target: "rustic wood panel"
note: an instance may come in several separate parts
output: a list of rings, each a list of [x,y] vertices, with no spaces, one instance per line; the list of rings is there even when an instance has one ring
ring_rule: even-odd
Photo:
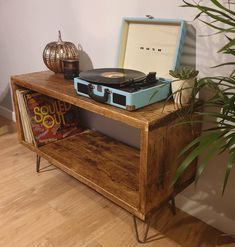
[[[169,122],[172,118],[177,117],[177,106],[171,101],[167,103],[163,102],[156,103],[145,107],[135,111],[131,112],[108,105],[99,103],[91,99],[77,95],[74,88],[72,80],[66,80],[63,78],[63,74],[55,74],[49,71],[45,71],[43,72],[38,72],[21,75],[12,76],[11,78],[13,83],[39,92],[47,95],[75,105],[109,118],[123,122],[131,126],[138,128],[144,128],[148,129],[150,126],[158,124],[158,122],[165,124]],[[169,113],[171,117],[169,119]]]
[[[148,154],[148,158],[145,166],[147,179],[145,192],[146,194],[146,204],[145,213],[148,214],[153,210],[157,208],[174,195],[181,191],[193,181],[196,167],[196,161],[188,168],[177,184],[177,186],[171,186],[177,168],[185,157],[177,158],[181,150],[197,136],[200,134],[201,124],[196,124],[193,126],[189,124],[180,125],[176,125],[174,120],[172,123],[155,129],[146,134],[148,137],[148,143],[145,144],[145,150]]]
[[[176,105],[171,102],[160,102],[143,108],[133,112],[131,112],[107,105],[98,103],[86,97],[78,96],[74,89],[73,82],[68,80],[64,80],[63,74],[55,74],[48,71],[15,76],[12,77],[12,85],[18,125],[19,138],[23,144],[69,174],[81,181],[143,220],[144,218],[164,202],[187,186],[193,179],[194,168],[189,169],[185,175],[175,187],[168,187],[171,183],[177,167],[180,163],[176,158],[182,148],[195,136],[200,132],[198,128],[197,134],[193,133],[191,126],[179,126],[172,128],[177,118],[183,114],[187,114],[188,108],[179,109]],[[135,149],[109,138],[91,131],[86,132],[80,135],[80,138],[72,137],[49,144],[38,149],[25,143],[23,136],[22,128],[19,117],[18,105],[16,100],[15,91],[19,87],[24,87],[67,102],[109,118],[125,123],[136,128],[140,128],[141,136],[140,150]],[[200,108],[200,101],[196,106]]]
[[[145,130],[141,130],[140,149],[140,159],[139,178],[139,184],[140,202],[139,207],[140,213],[141,211],[144,216],[144,220],[145,218],[146,207],[146,203],[147,197],[146,199],[147,193],[146,195],[147,182],[148,176],[147,178],[148,160],[149,160],[148,157],[149,153],[148,150],[149,136],[148,134],[149,132]]]
[[[57,165],[59,163],[59,167],[89,186],[102,194],[112,200],[115,196],[114,202],[127,205],[127,210],[129,210],[128,205],[131,207],[131,212],[133,212],[133,208],[137,208],[139,201],[139,183],[138,179],[139,169],[139,150],[128,146],[102,134],[90,130],[62,140],[48,144],[39,148],[39,151],[48,158],[49,157],[53,164]]]

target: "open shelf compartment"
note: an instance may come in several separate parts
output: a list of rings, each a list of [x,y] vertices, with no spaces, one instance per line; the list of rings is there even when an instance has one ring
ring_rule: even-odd
[[[39,147],[37,152],[42,156],[46,158],[61,169],[65,171],[85,184],[94,189],[103,195],[106,196],[119,205],[134,213],[137,209],[139,204],[139,173],[140,153],[138,149],[129,146],[93,130],[86,130],[83,132],[52,143]]]
[[[132,112],[128,112],[112,106],[96,102],[91,99],[82,97],[77,95],[74,89],[73,84],[64,79],[63,76],[46,71],[15,76],[11,77],[11,82],[17,122],[18,138],[22,144],[48,161],[128,211],[142,220],[146,220],[152,214],[164,203],[181,191],[186,187],[194,180],[197,160],[194,161],[190,168],[182,177],[179,184],[175,187],[170,186],[172,177],[180,163],[180,159],[176,159],[177,155],[187,144],[200,135],[201,129],[201,124],[183,126],[182,124],[172,128],[180,114],[187,114],[187,107],[184,109],[176,109],[175,104],[169,101],[168,103],[162,102],[153,104]],[[32,90],[53,98],[69,103],[81,109],[111,120],[125,124],[136,129],[139,134],[139,139],[140,148],[135,148],[127,145],[117,140],[119,136],[110,137],[92,130],[95,126],[90,125],[91,118],[88,123],[83,119],[80,110],[79,115],[81,126],[90,129],[75,135],[40,147],[36,147],[24,141],[24,137],[16,94],[16,89],[23,88]],[[202,102],[197,102],[200,104],[195,105],[195,110],[202,111]],[[195,119],[198,119],[198,115],[194,114]],[[131,136],[128,131],[127,138]]]

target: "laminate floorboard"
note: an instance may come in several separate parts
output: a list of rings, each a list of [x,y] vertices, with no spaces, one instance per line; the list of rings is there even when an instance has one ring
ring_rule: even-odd
[[[42,167],[44,167],[40,173],[35,173],[35,162],[36,158],[35,154],[18,143],[16,134],[12,123],[0,117],[0,126],[7,126],[4,133],[0,134],[0,243],[0,247],[135,247],[139,246],[154,247],[176,247],[180,246],[187,247],[235,247],[235,239],[227,236],[208,225],[178,209],[176,216],[172,216],[170,207],[167,205],[160,209],[153,218],[149,234],[149,242],[144,245],[138,244],[135,238],[132,216],[127,212],[79,182],[75,179],[49,164],[46,160],[42,160]],[[143,229],[143,224],[140,224],[140,229]]]

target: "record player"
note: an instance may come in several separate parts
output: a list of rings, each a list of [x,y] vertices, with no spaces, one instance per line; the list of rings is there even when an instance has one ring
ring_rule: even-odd
[[[187,65],[193,67],[195,66],[195,29],[184,21],[182,20],[143,18],[139,19],[129,18],[125,18],[123,21],[121,39],[118,57],[117,68],[105,68],[97,69],[81,72],[78,78],[74,78],[74,87],[78,94],[87,97],[89,97],[96,101],[108,104],[131,111],[135,110],[150,104],[166,99],[170,93],[170,85],[171,79],[169,75],[169,69],[173,70],[179,66],[183,66]]]

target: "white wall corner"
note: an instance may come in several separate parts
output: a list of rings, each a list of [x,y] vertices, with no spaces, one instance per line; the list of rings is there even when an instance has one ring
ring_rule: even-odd
[[[12,111],[12,121],[15,122],[16,122],[16,116],[14,111]]]
[[[5,117],[7,119],[11,120],[15,122],[16,120],[15,116],[15,112],[14,112],[11,110],[3,106],[0,106],[0,116]]]
[[[212,206],[205,205],[202,203],[193,200],[188,198],[181,194],[178,194],[176,198],[176,206],[182,210],[183,211],[195,217],[221,231],[234,237],[235,235],[235,221],[230,219],[223,214],[221,214],[215,211]]]

